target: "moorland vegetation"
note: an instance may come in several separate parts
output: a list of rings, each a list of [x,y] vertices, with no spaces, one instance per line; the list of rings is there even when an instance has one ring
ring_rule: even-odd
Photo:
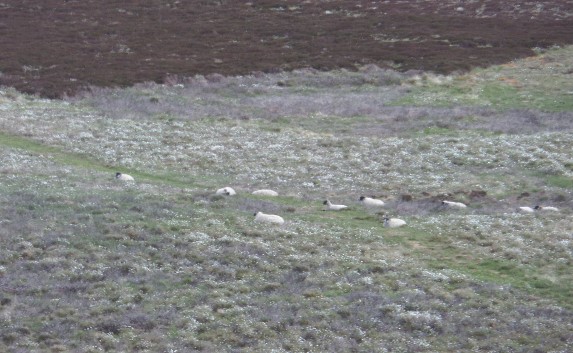
[[[573,47],[545,50],[537,56],[460,75],[406,74],[370,66],[358,71],[337,70],[326,73],[309,70],[245,76],[199,75],[169,84],[145,83],[124,89],[101,88],[64,100],[47,100],[4,87],[0,94],[0,209],[1,350],[16,352],[184,351],[225,352],[460,352],[566,352],[573,346],[571,268],[573,257],[572,189],[573,185],[571,86]],[[277,226],[254,222],[255,211],[281,215],[286,223]],[[370,210],[359,203],[359,195],[370,195],[386,201],[383,210]],[[560,212],[525,214],[516,212],[518,206],[559,206]],[[323,212],[322,200],[332,198],[351,207],[344,212]],[[407,227],[383,228],[383,216],[403,218]],[[446,198],[468,204],[464,210],[445,209],[440,202]],[[251,195],[252,190],[269,188],[279,191],[276,197]],[[238,192],[234,196],[216,195],[216,190],[229,184]],[[126,183],[114,178],[117,171],[129,173],[136,181]],[[507,105],[524,97],[536,97],[521,107]],[[507,99],[501,100],[488,87],[499,87]]]
[[[0,2],[0,352],[568,352],[573,350],[573,157],[573,92],[572,1],[397,1],[143,1],[139,2],[30,0]],[[282,217],[284,224],[254,221],[258,211]],[[348,210],[323,212],[326,198],[348,206]],[[367,207],[358,200],[364,195],[385,201],[382,207]],[[404,219],[405,227],[384,228],[384,217]],[[444,208],[443,200],[465,203],[464,209]],[[254,195],[253,190],[277,190],[278,196]],[[556,207],[558,211],[535,210],[535,205]],[[117,172],[132,176],[134,181],[115,178]],[[230,186],[237,195],[216,192]],[[527,205],[533,212],[517,212]]]

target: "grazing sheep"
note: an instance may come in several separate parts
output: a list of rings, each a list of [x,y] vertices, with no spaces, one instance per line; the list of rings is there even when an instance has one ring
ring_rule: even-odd
[[[466,208],[467,206],[464,204],[460,202],[447,201],[443,200],[445,201],[442,201],[442,205],[443,205],[449,208],[462,209]]]
[[[227,195],[229,196],[236,195],[236,193],[234,189],[230,187],[223,187],[225,188],[218,189],[216,192],[216,194],[221,195]]]
[[[348,206],[339,204],[333,204],[328,200],[326,200],[322,203],[327,206],[327,210],[331,210],[336,211],[343,210],[348,208]]]
[[[517,207],[517,212],[522,213],[533,213],[536,211],[532,208],[527,206]]]
[[[274,191],[275,190],[265,189],[260,189],[262,190],[257,190],[253,192],[251,193],[255,195],[272,196],[278,196],[278,192]]]
[[[258,222],[272,223],[277,224],[283,224],[285,220],[281,217],[277,215],[270,214],[266,214],[262,212],[259,211],[254,214],[255,218],[254,220]]]
[[[384,220],[384,227],[392,228],[396,228],[407,225],[406,224],[406,222],[404,220],[396,218],[391,218],[385,217]]]
[[[126,181],[134,181],[134,178],[131,176],[130,175],[118,172],[117,171],[116,176],[115,174],[116,179]]]
[[[559,210],[558,208],[550,206],[540,206],[538,205],[534,207],[535,210],[540,211],[551,211],[558,212]]]
[[[377,199],[369,197],[361,196],[359,199],[359,201],[363,203],[364,206],[371,208],[383,207],[385,205],[384,201]]]

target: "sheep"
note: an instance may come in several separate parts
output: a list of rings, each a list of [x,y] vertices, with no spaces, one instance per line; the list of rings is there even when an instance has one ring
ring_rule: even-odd
[[[262,190],[257,190],[251,193],[254,195],[272,196],[278,196],[278,192],[268,189],[260,189]]]
[[[361,196],[359,199],[360,202],[362,202],[364,206],[368,207],[373,208],[381,207],[385,205],[384,201],[377,199],[369,197]]]
[[[443,200],[445,201],[442,201],[442,205],[443,205],[449,208],[462,209],[466,208],[467,206],[464,204],[460,202],[447,201]]]
[[[283,224],[285,220],[281,217],[277,215],[270,214],[266,214],[262,212],[259,211],[254,214],[255,218],[254,220],[257,222],[261,222],[279,224]]]
[[[333,204],[328,200],[326,200],[322,203],[327,206],[327,210],[331,210],[335,211],[344,210],[348,208],[348,206],[339,204]]]
[[[517,212],[522,213],[534,213],[535,211],[532,207],[524,206],[517,208]]]
[[[406,222],[404,220],[396,218],[391,218],[385,217],[384,220],[384,227],[392,228],[396,228],[407,225],[406,224]]]
[[[217,195],[225,195],[229,196],[236,195],[236,193],[234,189],[230,187],[223,187],[225,188],[218,189],[216,192]]]
[[[534,208],[535,210],[540,211],[549,211],[558,212],[559,210],[558,208],[551,206],[542,206],[536,205]]]
[[[130,175],[118,172],[116,172],[115,178],[119,180],[126,181],[134,181],[134,178]]]

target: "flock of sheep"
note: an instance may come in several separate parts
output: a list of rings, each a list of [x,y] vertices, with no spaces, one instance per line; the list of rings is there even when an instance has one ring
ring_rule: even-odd
[[[259,211],[254,214],[254,221],[259,222],[278,224],[283,224],[285,221],[280,215],[268,214]],[[361,196],[358,201],[368,208],[373,209],[381,208],[385,205],[384,201],[373,197]],[[550,206],[537,206],[533,207],[524,206],[517,208],[517,211],[523,213],[533,213],[537,211],[550,211],[554,212],[559,211],[558,208]],[[383,225],[389,228],[395,228],[405,226],[406,222],[402,219],[385,217]],[[328,199],[323,202],[325,207],[324,211],[340,211],[348,209],[348,206],[341,204],[334,204]],[[468,207],[464,203],[452,201],[442,200],[442,206],[454,209],[464,209]],[[270,196],[278,196],[278,192],[268,189],[262,189],[251,192],[255,195]],[[231,196],[236,195],[236,191],[230,187],[224,187],[216,191],[216,195],[222,195]],[[116,179],[124,181],[134,181],[133,177],[127,174],[116,172]]]

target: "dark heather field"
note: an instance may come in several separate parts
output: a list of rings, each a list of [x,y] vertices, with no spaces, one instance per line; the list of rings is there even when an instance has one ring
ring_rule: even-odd
[[[323,70],[338,68],[354,68],[369,63],[401,70],[427,70],[444,73],[506,62],[516,58],[533,55],[532,48],[573,43],[573,1],[561,0],[540,1],[506,0],[462,1],[411,1],[271,0],[249,1],[209,0],[199,1],[150,0],[134,1],[100,0],[8,0],[0,2],[0,85],[14,86],[21,91],[53,98],[71,94],[87,86],[126,86],[145,81],[163,82],[171,75],[189,76],[214,73],[226,75],[246,74],[258,71],[268,72],[308,67]]]

